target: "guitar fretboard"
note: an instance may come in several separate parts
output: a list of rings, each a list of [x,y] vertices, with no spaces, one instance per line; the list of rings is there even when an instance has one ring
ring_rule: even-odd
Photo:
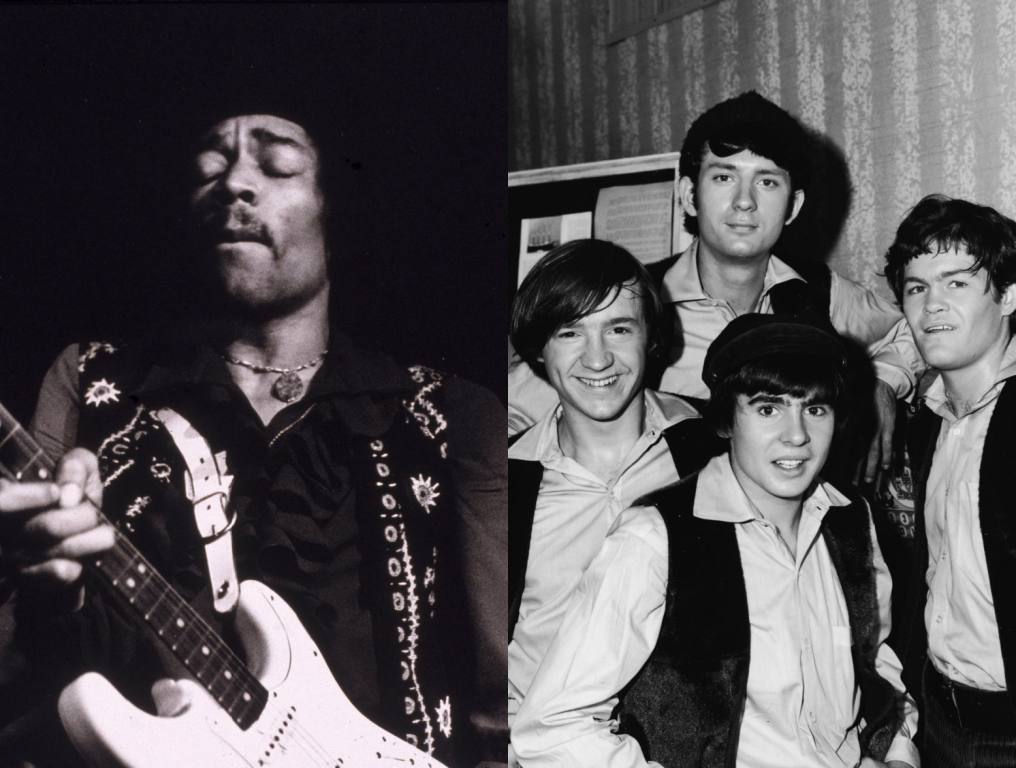
[[[150,564],[125,535],[117,531],[113,548],[88,564],[110,591],[127,603],[241,728],[245,729],[255,722],[267,703],[268,693],[232,650],[203,619]],[[12,481],[49,481],[54,477],[55,463],[4,407],[0,404],[0,474]]]

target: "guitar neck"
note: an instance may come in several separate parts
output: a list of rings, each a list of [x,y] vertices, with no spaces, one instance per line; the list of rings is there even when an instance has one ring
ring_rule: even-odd
[[[203,686],[240,727],[245,729],[257,720],[267,701],[268,693],[232,650],[202,618],[150,564],[127,537],[117,529],[113,548],[86,564],[101,584],[130,607],[139,619],[149,626],[159,639]],[[52,481],[55,471],[55,462],[0,403],[0,475],[12,481]]]

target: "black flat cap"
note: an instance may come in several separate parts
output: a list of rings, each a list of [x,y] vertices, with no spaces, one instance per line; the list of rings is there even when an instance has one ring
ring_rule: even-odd
[[[703,380],[712,389],[723,378],[748,363],[774,354],[808,357],[827,360],[843,367],[847,365],[846,349],[827,320],[805,316],[749,313],[738,317],[729,323],[708,348],[703,368]]]

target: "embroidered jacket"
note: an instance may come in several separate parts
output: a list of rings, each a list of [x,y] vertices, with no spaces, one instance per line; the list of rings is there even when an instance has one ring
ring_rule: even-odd
[[[237,396],[227,396],[230,383],[223,367],[212,400],[188,386],[147,386],[163,374],[150,360],[105,344],[82,345],[79,372],[81,403],[77,442],[96,451],[104,484],[104,510],[185,597],[200,606],[207,601],[207,579],[192,510],[183,493],[183,461],[153,410],[167,405],[179,411],[206,436],[214,452],[225,449],[231,472],[237,473],[229,509],[238,519],[233,534],[239,577],[263,580],[290,602],[341,683],[348,677],[364,691],[346,691],[358,707],[390,731],[450,764],[471,764],[493,752],[471,720],[486,706],[474,680],[485,650],[472,646],[469,607],[485,597],[466,594],[460,538],[452,512],[463,491],[454,484],[448,456],[449,414],[445,407],[446,376],[418,365],[396,376],[391,386],[355,388],[340,397],[314,397],[313,387],[266,446],[254,446],[256,435],[225,434],[215,411],[236,406]],[[140,704],[147,701],[148,672],[157,670],[159,653],[129,629],[132,620],[116,605],[90,606],[82,614],[87,627],[78,628],[86,664],[109,674]],[[469,479],[491,500],[491,524],[496,542],[501,493],[498,479]],[[371,657],[349,659],[334,637],[360,632],[354,644],[374,649]],[[507,728],[492,718],[494,732]],[[473,416],[483,408],[460,410]],[[208,369],[196,378],[208,380]]]

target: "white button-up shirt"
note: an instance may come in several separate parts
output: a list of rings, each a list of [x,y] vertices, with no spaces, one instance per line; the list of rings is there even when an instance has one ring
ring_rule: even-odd
[[[1016,342],[1015,338],[1008,346],[995,382],[966,415],[958,419],[947,406],[942,378],[937,378],[926,391],[926,402],[929,408],[943,419],[937,440],[927,485],[924,510],[929,558],[927,574],[928,596],[925,613],[930,659],[940,673],[962,684],[989,691],[1007,690],[998,630],[980,526],[979,481],[984,442],[989,423],[1005,381],[1016,374]]]
[[[743,768],[785,768],[789,766],[855,766],[860,758],[855,722],[861,698],[854,679],[849,618],[839,580],[819,529],[828,508],[849,502],[829,484],[820,484],[803,505],[796,552],[791,553],[772,524],[760,517],[746,498],[725,455],[712,460],[700,474],[693,513],[696,517],[735,524],[747,595],[751,648],[746,700],[738,744],[737,765]],[[636,508],[622,514],[597,559],[589,567],[512,728],[512,744],[521,766],[637,768],[648,765],[634,739],[611,733],[616,724],[610,717],[619,693],[644,664],[653,649],[664,611],[667,567],[666,528],[654,509]],[[899,691],[903,691],[900,662],[884,641],[889,632],[890,578],[872,530],[881,631],[875,670]],[[908,696],[902,725],[886,758],[920,765],[911,737],[917,727],[917,708]]]
[[[519,614],[508,650],[508,708],[510,721],[523,701],[560,624],[572,592],[603,545],[607,533],[622,511],[646,494],[678,480],[678,474],[662,433],[666,428],[698,413],[680,398],[647,391],[643,394],[646,406],[644,431],[632,448],[616,478],[607,482],[561,452],[558,437],[559,408],[545,418],[509,448],[508,458],[540,462],[544,469],[535,509],[527,568]]]

